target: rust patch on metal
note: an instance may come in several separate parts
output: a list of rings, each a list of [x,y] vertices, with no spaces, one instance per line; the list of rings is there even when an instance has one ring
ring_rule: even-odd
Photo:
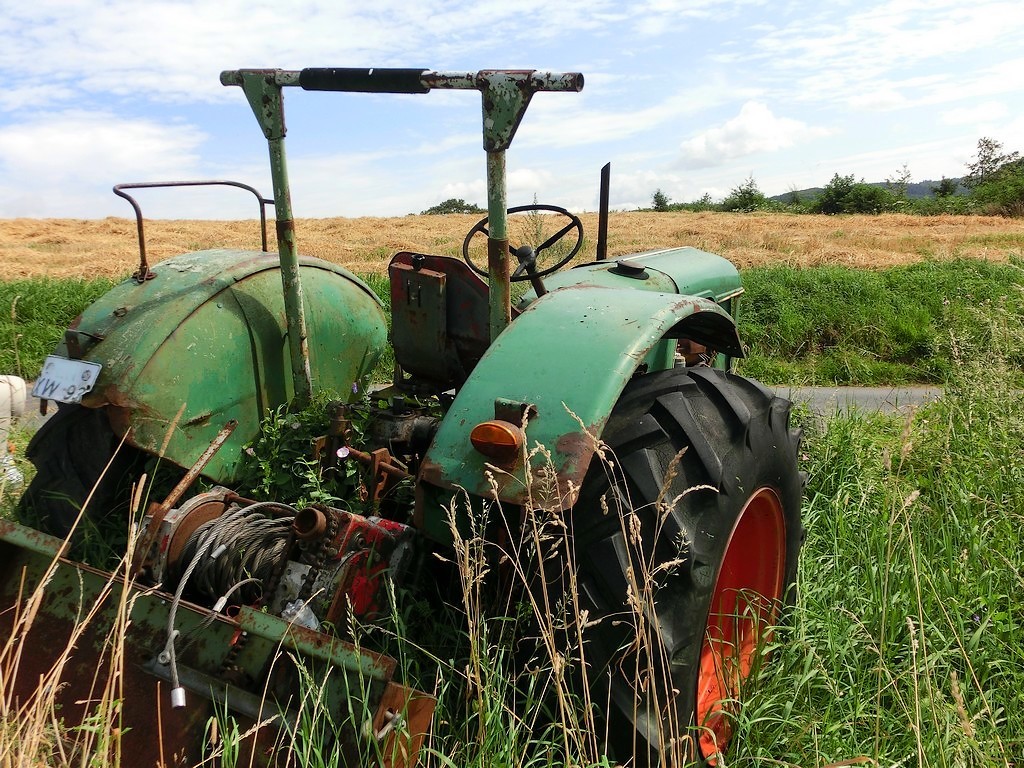
[[[373,737],[382,744],[381,752],[382,768],[396,768],[415,765],[423,742],[429,731],[437,701],[434,697],[392,682],[386,687],[372,722]]]

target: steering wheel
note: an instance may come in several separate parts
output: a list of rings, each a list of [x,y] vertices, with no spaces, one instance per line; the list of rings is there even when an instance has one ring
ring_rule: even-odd
[[[552,273],[570,261],[581,249],[583,242],[583,227],[580,218],[561,207],[543,204],[533,204],[513,207],[507,210],[508,214],[539,212],[549,212],[558,214],[568,219],[568,223],[538,245],[523,244],[515,248],[510,247],[510,254],[519,259],[519,264],[509,277],[512,282],[542,277]],[[488,218],[485,217],[470,230],[464,241],[462,251],[464,260],[474,271],[483,276],[488,276],[488,270],[480,268],[470,257],[470,244],[476,234],[490,235],[487,228]],[[543,268],[537,268],[537,261],[543,252],[553,247],[575,229],[575,242],[566,254],[557,254],[555,263]]]

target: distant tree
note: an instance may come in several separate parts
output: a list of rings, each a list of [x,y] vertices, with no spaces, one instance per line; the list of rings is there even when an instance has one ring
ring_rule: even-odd
[[[462,199],[450,198],[423,211],[422,214],[428,215],[460,214],[465,213],[483,213],[485,210],[474,204],[468,203]]]
[[[938,184],[931,187],[934,196],[938,198],[945,198],[950,197],[956,194],[959,186],[958,180],[948,178],[943,176]]]
[[[902,167],[894,173],[892,177],[887,177],[885,182],[886,188],[898,202],[906,200],[907,189],[912,180],[912,176],[908,166],[905,162]]]
[[[1010,216],[1024,216],[1024,161],[1018,152],[1003,153],[1001,142],[986,137],[979,140],[975,160],[967,165],[969,173],[961,182],[971,190],[971,198],[980,211],[991,214]]]
[[[827,214],[836,214],[844,212],[844,202],[856,182],[853,175],[841,176],[836,172],[832,179],[824,188],[815,205],[815,212]]]
[[[720,206],[722,211],[753,211],[767,206],[767,199],[757,186],[755,179],[751,175],[742,183],[733,189]]]
[[[715,205],[711,196],[710,193],[706,193],[689,205],[690,210],[697,212],[706,211],[710,211],[714,209]]]
[[[989,181],[993,180],[1005,166],[1015,163],[1020,159],[1020,154],[1016,152],[1002,153],[1002,143],[989,137],[983,137],[978,142],[976,155],[973,162],[966,164],[969,172],[962,180],[962,184],[972,190]]]
[[[670,210],[670,206],[671,202],[669,197],[659,188],[655,190],[652,196],[652,207],[655,212],[664,212]]]
[[[799,192],[794,185],[791,187],[786,196],[785,201],[787,205],[795,206],[799,206],[802,201]]]

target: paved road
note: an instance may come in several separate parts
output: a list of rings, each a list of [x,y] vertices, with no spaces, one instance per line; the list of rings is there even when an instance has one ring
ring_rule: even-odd
[[[855,411],[868,413],[873,412],[892,413],[934,401],[942,396],[942,389],[933,387],[777,387],[776,392],[779,396],[786,397],[797,403],[806,403],[812,412],[825,417],[840,413]]]

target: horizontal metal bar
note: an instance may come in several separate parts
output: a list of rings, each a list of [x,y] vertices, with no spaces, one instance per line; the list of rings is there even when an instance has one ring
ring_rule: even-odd
[[[346,641],[309,629],[273,615],[254,610],[247,606],[243,606],[236,620],[243,630],[276,643],[280,642],[304,655],[324,660],[347,671],[357,673],[368,678],[385,682],[390,681],[394,673],[397,662],[388,656],[357,648]]]
[[[242,73],[259,73],[271,78],[277,86],[297,86],[309,90],[324,90],[354,92],[397,93],[425,93],[435,88],[446,89],[485,90],[495,79],[511,79],[530,91],[581,91],[584,84],[583,74],[576,72],[557,72],[526,70],[482,70],[475,72],[464,72],[379,68],[309,68],[302,70],[230,70],[222,72],[220,78],[223,85],[242,85]]]

